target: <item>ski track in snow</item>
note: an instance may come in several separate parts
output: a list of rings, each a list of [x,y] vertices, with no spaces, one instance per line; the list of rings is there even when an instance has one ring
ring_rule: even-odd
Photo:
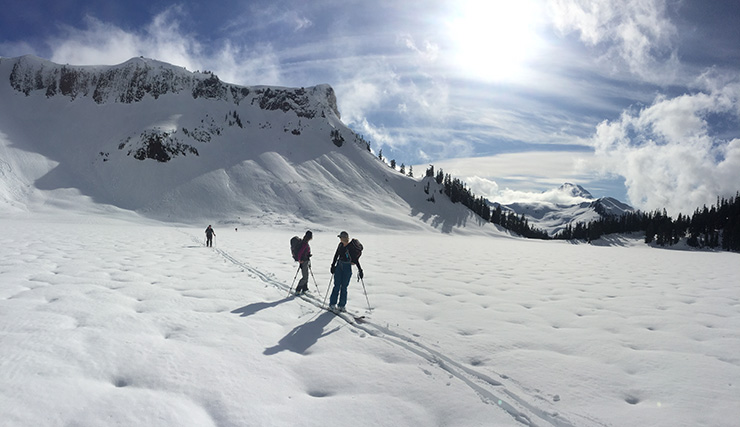
[[[475,391],[484,403],[498,406],[523,425],[531,426],[548,425],[560,427],[575,427],[576,425],[557,412],[552,413],[539,407],[520,395],[526,393],[523,387],[519,392],[511,391],[512,385],[507,385],[487,375],[465,366],[440,352],[435,350],[413,338],[380,325],[365,317],[361,323],[352,321],[343,316],[339,315],[348,325],[367,334],[384,340],[406,351],[416,355],[458,379]],[[293,287],[274,279],[271,275],[235,258],[224,249],[213,247],[215,252],[229,262],[252,274],[265,283],[287,293]],[[301,295],[302,300],[313,305],[319,309],[324,310],[324,301],[310,294]],[[202,240],[189,233],[193,242],[203,246]],[[590,424],[607,425],[592,419],[587,419]],[[502,380],[517,383],[513,379],[502,376]],[[540,396],[534,396],[535,399],[546,400]]]

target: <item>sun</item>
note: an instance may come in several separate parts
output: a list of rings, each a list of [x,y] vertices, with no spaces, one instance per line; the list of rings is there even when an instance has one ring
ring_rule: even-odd
[[[489,81],[503,81],[513,79],[521,72],[528,59],[535,53],[537,42],[535,23],[536,23],[536,10],[534,2],[527,0],[471,0],[459,3],[459,7],[449,25],[450,36],[453,52],[451,58],[453,65],[461,70],[463,74],[471,78]]]

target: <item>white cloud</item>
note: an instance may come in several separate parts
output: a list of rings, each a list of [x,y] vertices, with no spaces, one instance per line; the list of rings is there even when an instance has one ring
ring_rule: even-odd
[[[560,191],[559,187],[544,191],[539,193],[506,189],[500,192],[499,196],[497,201],[503,204],[507,204],[516,202],[523,203],[535,203],[551,205],[572,205],[587,202],[592,202],[593,199],[573,196],[564,191]]]
[[[87,28],[79,29],[67,27],[62,36],[48,40],[52,53],[50,60],[59,63],[66,63],[78,65],[106,65],[122,63],[133,57],[143,56],[185,67],[191,70],[208,70],[214,72],[225,81],[241,84],[281,84],[281,76],[277,58],[269,45],[257,45],[249,49],[235,46],[227,41],[216,47],[204,47],[194,35],[183,33],[178,22],[184,17],[180,7],[172,7],[154,17],[149,25],[138,31],[128,31],[91,17],[86,17]]]
[[[502,204],[519,203],[542,204],[554,206],[557,205],[572,205],[587,202],[592,202],[593,199],[575,196],[566,191],[561,191],[559,186],[565,183],[553,184],[552,188],[540,192],[525,190],[518,190],[506,187],[502,189],[496,181],[490,179],[474,176],[465,178],[464,180],[472,192],[477,195],[481,195],[493,202],[497,202]]]
[[[286,19],[291,22],[292,22],[293,26],[295,32],[298,32],[313,26],[313,22],[309,19],[304,16],[292,11],[287,14]]]
[[[577,32],[584,43],[593,47],[601,47],[605,49],[604,59],[607,66],[613,66],[616,60],[625,65],[629,72],[649,82],[662,84],[670,83],[675,79],[679,64],[675,43],[677,29],[666,15],[666,0],[549,0],[548,4],[552,13],[553,22],[557,29],[563,33]]]
[[[563,152],[549,152],[540,151],[534,152],[509,153],[483,157],[463,158],[458,158],[434,162],[435,169],[441,168],[455,176],[468,176],[493,177],[513,180],[521,176],[531,177],[532,180],[542,183],[548,188],[552,183],[578,182],[585,176],[580,167],[581,161],[589,159],[593,156],[590,152],[573,151]]]
[[[733,196],[740,188],[740,143],[738,139],[726,140],[713,136],[711,130],[710,116],[726,114],[738,121],[738,93],[736,85],[729,85],[714,92],[689,94],[671,98],[659,96],[652,105],[639,111],[623,113],[620,119],[613,122],[604,121],[598,127],[592,141],[603,171],[618,174],[625,178],[630,202],[643,210],[666,209],[671,216],[680,213],[689,214],[697,207],[714,203],[717,196]]]
[[[442,169],[445,173],[463,180],[476,195],[485,197],[492,201],[504,203],[531,201],[547,203],[567,203],[574,202],[574,198],[556,190],[561,185],[567,182],[588,186],[593,177],[592,173],[582,167],[584,163],[589,164],[594,161],[592,152],[533,152],[500,154],[494,156],[451,159],[433,163],[436,171]],[[414,169],[420,172],[426,170],[427,165],[415,165]]]
[[[500,194],[500,188],[496,181],[487,178],[483,178],[478,176],[473,176],[465,179],[466,184],[468,185],[473,194],[480,195],[490,199],[490,195],[496,195]]]
[[[400,43],[413,52],[423,61],[434,63],[439,58],[440,52],[440,47],[436,44],[428,40],[424,40],[422,44],[422,48],[418,47],[417,43],[413,36],[409,34],[403,34],[398,37]]]
[[[35,51],[29,43],[25,42],[0,42],[0,56],[11,57],[17,57],[25,55]]]

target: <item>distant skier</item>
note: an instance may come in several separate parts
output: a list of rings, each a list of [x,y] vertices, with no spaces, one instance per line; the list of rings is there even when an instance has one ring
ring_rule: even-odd
[[[311,250],[309,245],[309,241],[312,240],[312,233],[309,229],[305,234],[299,245],[295,255],[295,257],[298,261],[302,276],[297,286],[295,294],[297,295],[304,294],[308,291],[308,281],[310,265]]]
[[[359,259],[362,253],[362,245],[355,239],[350,240],[347,231],[342,231],[338,236],[340,241],[332,261],[331,272],[334,276],[334,283],[330,298],[330,310],[334,311],[338,310],[342,312],[347,310],[345,308],[347,300],[347,288],[352,275],[352,263],[357,266],[359,279],[363,279],[364,274],[360,264]]]
[[[216,234],[214,230],[212,229],[211,225],[208,225],[207,229],[205,230],[206,238],[206,246],[208,247],[212,247],[212,239],[215,234]]]

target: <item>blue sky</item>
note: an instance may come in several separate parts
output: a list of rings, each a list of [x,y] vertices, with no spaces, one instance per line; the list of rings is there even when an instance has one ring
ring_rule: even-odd
[[[740,3],[736,0],[541,0],[370,1],[335,0],[180,2],[159,1],[62,1],[9,0],[0,16],[0,56],[36,55],[60,63],[80,65],[121,63],[134,56],[151,57],[195,70],[212,70],[224,81],[246,85],[310,86],[326,82],[335,88],[344,122],[371,141],[373,149],[400,164],[413,165],[418,175],[429,162],[467,181],[474,193],[501,201],[548,197],[544,192],[567,181],[580,184],[597,196],[613,196],[642,209],[667,208],[670,213],[690,213],[696,207],[740,191],[740,25]]]

